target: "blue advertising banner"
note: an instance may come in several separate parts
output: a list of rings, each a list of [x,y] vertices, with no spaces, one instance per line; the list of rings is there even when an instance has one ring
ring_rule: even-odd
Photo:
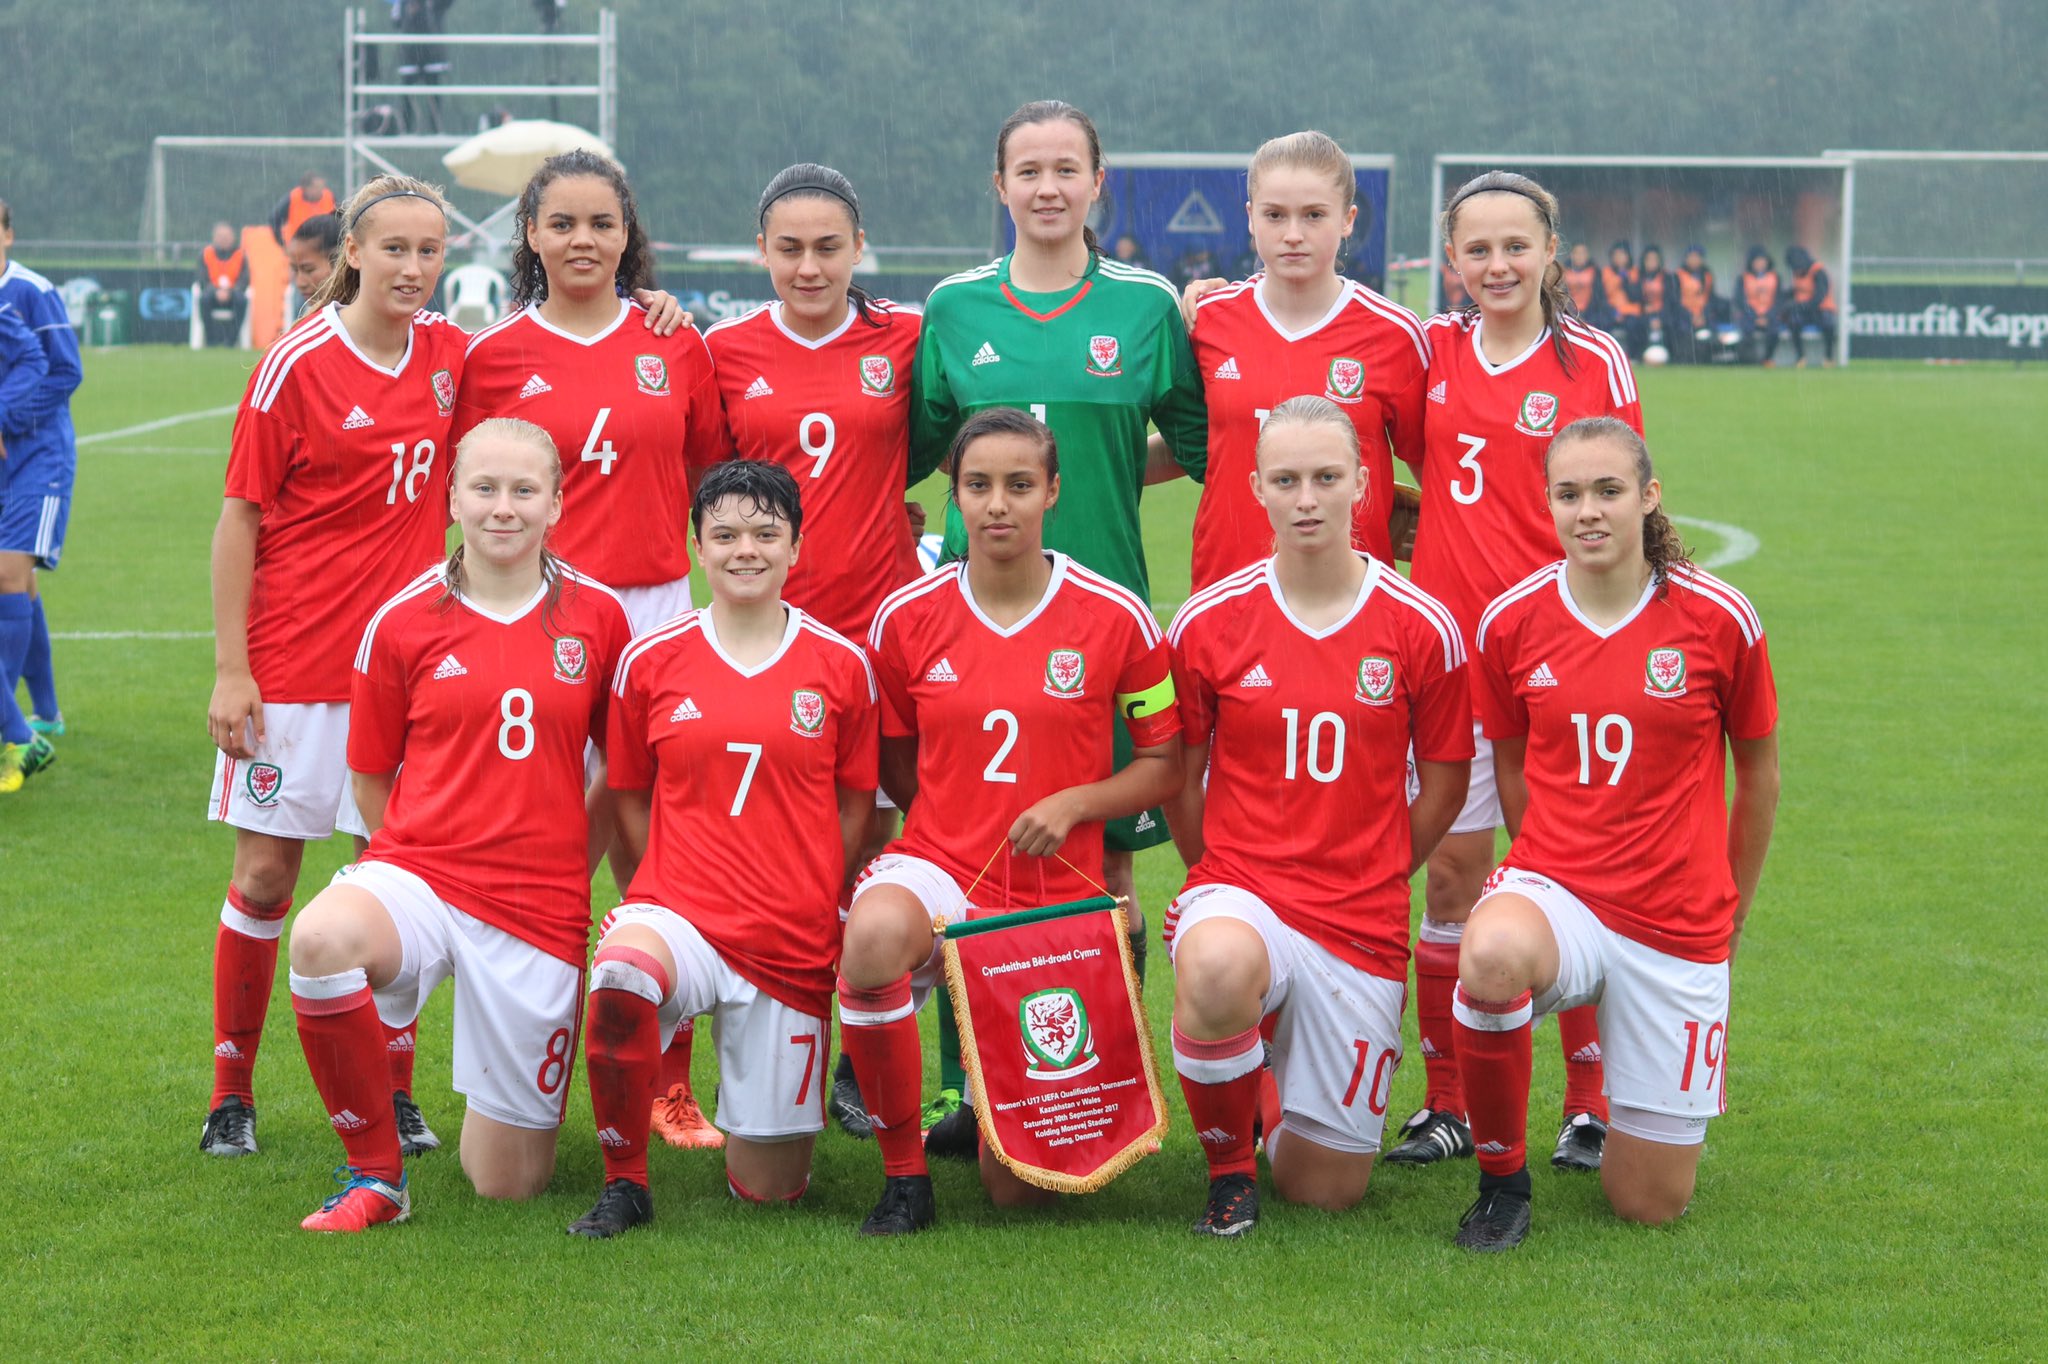
[[[1260,268],[1251,246],[1246,207],[1245,157],[1231,158],[1203,165],[1193,156],[1173,156],[1170,164],[1116,163],[1108,167],[1102,195],[1090,220],[1106,252],[1160,272],[1177,283],[1203,277],[1243,278]],[[1356,168],[1358,218],[1338,263],[1342,272],[1377,289],[1383,284],[1387,261],[1386,212],[1391,171],[1382,165]],[[997,208],[997,252],[1013,248],[1016,234],[1006,212]]]

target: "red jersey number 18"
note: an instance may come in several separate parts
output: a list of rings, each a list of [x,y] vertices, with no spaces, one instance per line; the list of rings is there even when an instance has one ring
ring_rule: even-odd
[[[386,505],[395,505],[402,488],[407,503],[417,500],[431,471],[436,451],[435,443],[429,439],[418,442],[411,450],[412,463],[409,469],[406,464],[407,448],[404,442],[394,442],[390,448],[393,455],[393,480],[386,498]]]

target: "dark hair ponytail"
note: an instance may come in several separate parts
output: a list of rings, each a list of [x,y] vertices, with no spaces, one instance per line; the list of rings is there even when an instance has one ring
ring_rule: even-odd
[[[651,244],[637,217],[636,202],[623,170],[614,161],[591,150],[579,149],[547,158],[529,181],[519,199],[512,263],[511,301],[515,308],[544,301],[549,293],[544,265],[528,242],[527,231],[537,220],[540,203],[547,187],[558,179],[583,176],[604,180],[618,197],[627,238],[615,276],[615,290],[622,296],[653,287],[655,276]]]
[[[1567,376],[1577,372],[1573,349],[1563,334],[1563,320],[1575,318],[1575,309],[1565,283],[1562,263],[1555,258],[1555,247],[1559,237],[1560,211],[1557,198],[1532,178],[1504,170],[1491,170],[1469,180],[1452,193],[1439,219],[1441,240],[1447,248],[1452,246],[1457,214],[1467,200],[1483,193],[1506,193],[1520,196],[1534,206],[1554,254],[1541,279],[1539,297],[1544,323],[1550,330],[1554,351]],[[1476,298],[1464,310],[1470,314],[1479,311]]]
[[[858,197],[849,179],[837,170],[817,163],[796,163],[777,173],[763,190],[757,209],[757,227],[764,236],[768,215],[774,204],[785,197],[838,201],[847,211],[855,234],[861,233],[861,216]],[[873,297],[858,284],[849,280],[848,296],[864,324],[878,328],[887,324],[875,308]]]
[[[1083,131],[1088,146],[1091,173],[1099,173],[1104,167],[1098,131],[1089,116],[1075,106],[1059,100],[1040,100],[1026,103],[1011,114],[1000,127],[995,152],[995,170],[999,180],[1005,170],[1008,137],[1019,128],[1044,122],[1063,121],[1072,123]],[[1093,227],[1084,222],[1083,237],[1085,245],[1092,255],[1103,255],[1103,249]]]

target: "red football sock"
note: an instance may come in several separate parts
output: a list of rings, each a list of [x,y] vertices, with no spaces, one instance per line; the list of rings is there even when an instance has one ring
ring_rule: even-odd
[[[274,981],[279,945],[291,899],[269,906],[248,900],[231,884],[221,914],[214,956],[214,1084],[210,1107],[216,1107],[231,1094],[253,1104],[253,1071]]]
[[[1531,997],[1526,991],[1510,1002],[1485,1002],[1472,1000],[1461,983],[1453,1003],[1456,1044],[1465,1076],[1464,1090],[1479,1165],[1484,1172],[1499,1176],[1511,1175],[1525,1167],[1528,1100],[1532,1070]]]
[[[922,1071],[921,1045],[913,1007],[908,974],[874,991],[856,988],[842,977],[838,982],[842,1049],[850,1059],[882,1153],[886,1176],[926,1175],[927,1166],[919,1118]]]
[[[624,988],[596,988],[591,991],[587,1027],[586,1056],[592,1105],[607,1181],[622,1178],[648,1186],[647,1150],[661,1054],[657,1005],[639,994]]]
[[[1459,943],[1419,940],[1415,947],[1416,1005],[1421,1050],[1425,1067],[1426,1091],[1424,1107],[1463,1115],[1465,1108],[1452,1015],[1452,1003],[1458,976]]]
[[[402,1156],[393,1113],[383,1031],[363,969],[359,968],[329,976],[307,977],[291,973],[292,1000],[302,1046],[317,1089],[347,1153],[348,1163],[362,1173],[397,1184],[403,1176]]]
[[[383,1025],[386,1045],[386,1054],[393,1091],[411,1095],[413,1091],[416,1023],[408,1023],[401,1026]]]
[[[658,1081],[655,1094],[664,1095],[679,1084],[687,1094],[691,1091],[691,1071],[694,1035],[694,1019],[685,1018],[679,1024],[668,1047],[660,1053]]]
[[[1212,1179],[1229,1174],[1256,1174],[1253,1121],[1258,1112],[1262,1076],[1270,1074],[1264,1069],[1262,1040],[1256,1028],[1218,1041],[1192,1038],[1176,1025],[1172,1032],[1173,1058],[1196,1134],[1203,1147]]]
[[[1562,1110],[1566,1115],[1587,1112],[1605,1122],[1609,1114],[1604,1088],[1604,1066],[1602,1061],[1597,1022],[1597,1005],[1583,1005],[1558,1014],[1559,1033],[1565,1062],[1566,1086]]]

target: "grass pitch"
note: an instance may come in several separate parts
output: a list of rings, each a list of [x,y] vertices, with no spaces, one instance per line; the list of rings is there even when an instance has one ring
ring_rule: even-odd
[[[300,1233],[340,1154],[305,1071],[280,985],[258,1070],[262,1155],[220,1163],[195,1152],[209,1084],[209,961],[232,840],[201,818],[211,761],[203,714],[211,680],[206,549],[218,505],[229,416],[133,428],[237,401],[250,357],[137,348],[90,354],[76,411],[85,446],[65,567],[45,579],[69,734],[58,767],[0,806],[0,1001],[11,1073],[0,1131],[0,1261],[8,1288],[0,1357],[542,1357],[664,1352],[762,1358],[1270,1358],[1452,1355],[1488,1358],[2041,1356],[2048,1286],[2034,1185],[2048,1142],[2038,825],[2048,777],[2041,604],[2048,595],[2040,432],[2048,370],[1859,365],[1845,372],[1644,371],[1640,384],[1672,511],[1744,529],[1761,549],[1720,571],[1751,595],[1771,636],[1782,701],[1784,796],[1774,848],[1736,972],[1728,1115],[1711,1128],[1694,1211],[1669,1230],[1622,1227],[1606,1213],[1595,1181],[1536,1170],[1536,1230],[1516,1255],[1478,1262],[1449,1245],[1474,1167],[1378,1171],[1363,1207],[1338,1217],[1272,1203],[1247,1244],[1209,1244],[1189,1235],[1205,1172],[1182,1112],[1163,1151],[1104,1192],[1042,1215],[992,1212],[968,1166],[939,1166],[940,1227],[907,1243],[863,1244],[852,1233],[880,1184],[875,1148],[828,1131],[802,1208],[765,1214],[728,1199],[715,1153],[654,1152],[655,1225],[616,1244],[573,1243],[561,1229],[592,1202],[602,1175],[580,1075],[554,1187],[534,1204],[495,1207],[470,1195],[452,1148],[461,1106],[448,1089],[448,994],[421,1021],[419,1098],[449,1148],[413,1164],[415,1220],[359,1239]],[[1155,594],[1166,609],[1182,597],[1192,489],[1182,483],[1146,498]],[[1553,1031],[1539,1034],[1530,1149],[1548,1151],[1561,1084]],[[1142,894],[1154,925],[1181,876],[1170,848],[1141,861]],[[339,839],[309,851],[300,902],[348,855]],[[1412,1022],[1390,1119],[1420,1101]],[[1147,1001],[1163,1039],[1172,983],[1156,960]],[[762,869],[729,867],[736,894]]]

